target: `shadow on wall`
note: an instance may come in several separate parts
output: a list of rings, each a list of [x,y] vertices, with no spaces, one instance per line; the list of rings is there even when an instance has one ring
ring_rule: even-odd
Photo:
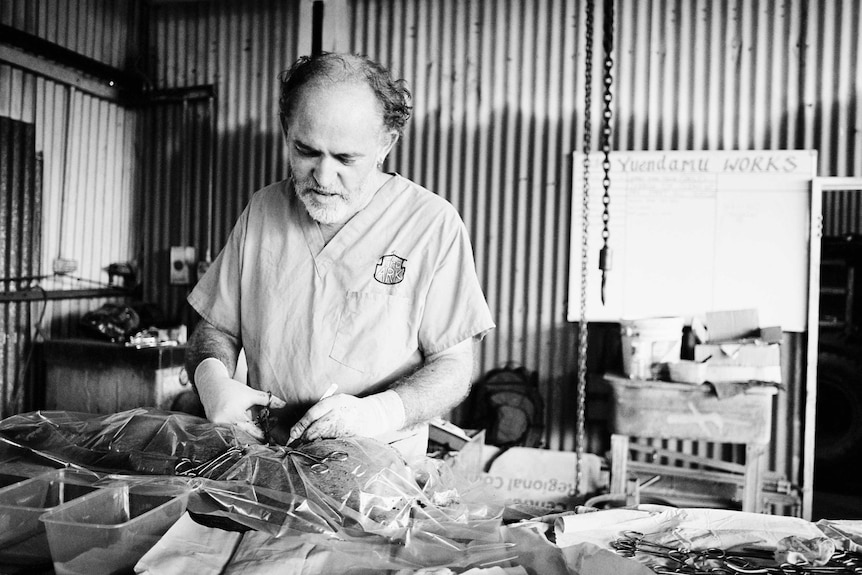
[[[622,373],[622,361],[620,341],[620,328],[618,323],[597,322],[588,324],[587,375],[585,418],[586,453],[604,454],[610,447],[610,435],[608,424],[610,401],[610,389],[603,379],[604,373]],[[578,374],[577,368],[578,354],[575,350],[572,362],[574,368],[563,376],[557,384],[562,391],[561,405],[558,409],[558,426],[563,445],[572,450],[576,449],[576,421]],[[579,336],[579,324],[572,324],[573,346],[577,351]]]
[[[215,258],[225,244],[232,228],[253,193],[262,187],[285,177],[282,140],[274,114],[272,130],[264,130],[257,124],[246,123],[228,131],[219,133],[213,168],[212,202],[210,198],[209,128],[210,120],[206,103],[201,103],[198,109],[193,109],[188,115],[185,129],[179,129],[176,106],[163,106],[150,110],[146,138],[148,151],[144,160],[142,232],[143,240],[141,250],[145,299],[158,305],[170,321],[186,324],[191,329],[199,320],[185,301],[198,278],[198,263],[206,259],[209,246],[211,260]],[[195,249],[194,259],[190,262],[187,285],[171,282],[171,246],[189,246]]]
[[[580,146],[576,136],[581,120],[579,110],[549,110],[546,115],[526,114],[517,105],[485,110],[479,93],[479,112],[467,126],[468,113],[458,117],[456,109],[429,109],[414,117],[392,161],[407,168],[401,173],[449,200],[459,211],[472,238],[477,267],[497,327],[479,347],[479,376],[512,361],[538,373],[540,391],[545,404],[543,446],[554,450],[574,451],[576,441],[578,324],[566,321],[565,312],[569,280],[572,172],[572,152]],[[588,452],[600,453],[610,442],[607,432],[601,373],[621,370],[618,324],[590,324],[588,369],[591,374],[586,408]],[[452,421],[462,425],[473,418],[467,401],[452,412]]]
[[[577,388],[578,380],[578,323],[562,322],[557,329],[527,335],[551,348],[538,364],[532,361],[524,366],[529,369],[538,371],[540,392],[544,405],[544,432],[541,443],[542,447],[564,451],[574,451],[576,447]],[[608,372],[620,373],[622,369],[619,332],[619,323],[590,323],[588,328],[587,381],[585,415],[586,452],[600,454],[610,448],[610,437],[607,424],[610,395],[609,387],[603,382],[602,375]],[[471,403],[468,399],[452,413],[453,423],[464,426],[475,417],[471,410]],[[559,363],[567,367],[550,374],[547,366]]]
[[[577,326],[565,320],[568,283],[572,156],[577,128],[573,112],[559,111],[559,116],[526,114],[516,105],[486,110],[480,93],[475,113],[456,109],[425,109],[413,119],[390,162],[404,175],[449,200],[461,214],[472,240],[477,268],[497,329],[487,336],[479,349],[479,375],[511,362],[538,372],[540,389],[545,405],[545,447],[566,450],[574,449],[575,385]],[[469,406],[461,404],[450,416],[458,425],[470,420]]]

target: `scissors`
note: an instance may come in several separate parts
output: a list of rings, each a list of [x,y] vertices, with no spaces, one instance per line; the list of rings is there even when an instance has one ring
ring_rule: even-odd
[[[286,451],[285,455],[299,455],[315,462],[310,467],[311,471],[318,474],[323,474],[329,472],[330,468],[327,464],[328,461],[332,461],[341,462],[347,460],[349,456],[345,451],[333,451],[323,457],[315,456],[305,452],[294,449]]]

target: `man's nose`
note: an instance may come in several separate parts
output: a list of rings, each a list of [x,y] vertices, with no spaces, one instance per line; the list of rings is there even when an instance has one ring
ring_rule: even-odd
[[[314,178],[318,185],[325,188],[329,187],[335,183],[337,176],[337,168],[335,160],[333,158],[321,157],[317,163],[313,171]]]

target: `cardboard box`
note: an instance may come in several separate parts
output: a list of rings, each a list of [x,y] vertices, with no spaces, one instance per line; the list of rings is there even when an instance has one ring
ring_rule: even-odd
[[[472,440],[476,436],[476,432],[471,433],[448,421],[438,417],[429,421],[429,441],[440,445],[452,451],[459,451]]]
[[[750,366],[754,367],[767,366],[781,366],[780,344],[776,343],[770,344],[765,344],[757,342],[733,342],[718,344],[696,344],[694,362],[705,362],[711,365],[738,366]]]
[[[782,382],[781,369],[781,350],[780,345],[782,334],[780,327],[759,327],[756,309],[706,313],[708,341],[695,346],[694,361],[706,364],[705,381],[715,383],[723,383],[755,381],[762,381],[778,383]]]
[[[448,451],[443,458],[456,474],[469,480],[478,480],[483,468],[483,449],[485,437],[485,430],[464,430],[448,421],[438,418],[429,421],[429,447],[433,445],[441,446]]]
[[[737,340],[747,338],[756,337],[759,332],[759,320],[756,308],[742,310],[711,312],[706,312],[706,329],[709,342],[720,342]]]
[[[760,382],[777,383],[782,383],[781,366],[752,366],[718,365],[708,363],[706,367],[706,373],[705,378],[706,382],[717,384],[730,383]]]
[[[759,381],[778,383],[782,382],[781,365],[781,349],[779,343],[764,344],[757,341],[749,342],[736,342],[717,344],[696,344],[695,349],[695,362],[703,362],[706,366],[705,381],[715,383],[721,383]]]
[[[498,503],[508,505],[521,504],[544,508],[550,512],[572,510],[576,507],[576,495],[594,493],[607,485],[607,474],[602,474],[600,457],[594,454],[584,453],[580,492],[576,493],[575,484],[576,453],[521,447],[513,447],[501,452],[498,447],[485,445],[483,451],[486,472],[481,476],[489,495]]]
[[[760,327],[758,338],[762,343],[773,343],[780,344],[783,338],[783,334],[780,326],[772,326],[768,327]]]

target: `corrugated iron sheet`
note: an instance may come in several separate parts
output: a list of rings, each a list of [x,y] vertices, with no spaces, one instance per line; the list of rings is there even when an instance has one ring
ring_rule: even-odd
[[[832,236],[862,235],[862,192],[855,190],[843,190],[839,191],[830,191],[823,195],[823,236]]]
[[[42,246],[38,256],[40,269],[51,272],[55,258],[76,260],[78,267],[70,277],[42,282],[46,289],[83,289],[107,283],[109,277],[104,269],[109,263],[130,261],[137,257],[136,211],[134,194],[136,173],[135,147],[136,113],[33,74],[0,64],[0,115],[35,124],[35,147],[44,157],[43,175]],[[75,334],[77,318],[108,300],[55,300],[48,303],[42,327],[44,337],[68,337]]]
[[[163,89],[205,85],[215,87],[215,108],[203,100],[182,101],[182,94],[175,102],[151,106],[146,112],[144,141],[161,143],[141,147],[146,203],[143,210],[144,253],[150,273],[146,278],[145,295],[165,308],[166,313],[185,318],[188,287],[168,285],[169,246],[194,246],[200,258],[217,255],[240,213],[253,192],[268,183],[286,177],[286,165],[278,118],[278,74],[298,57],[303,34],[300,13],[301,3],[270,0],[240,3],[223,0],[214,2],[158,3],[151,7],[149,24],[153,86]],[[212,202],[208,185],[211,152],[214,156]],[[214,113],[216,140],[211,139]]]
[[[579,110],[584,29],[578,3],[551,0],[543,2],[500,1],[386,2],[356,0],[352,5],[351,49],[385,62],[396,76],[406,78],[414,95],[414,116],[404,138],[391,157],[389,166],[450,200],[459,209],[472,235],[478,271],[498,327],[485,340],[480,370],[484,371],[509,360],[538,370],[548,413],[548,443],[552,448],[573,449],[575,328],[565,321],[571,179],[570,152],[580,144]]]
[[[90,58],[117,68],[124,68],[130,64],[130,55],[137,53],[140,47],[140,39],[138,31],[140,1],[136,0],[1,0],[0,5],[0,23],[28,33]]]
[[[40,275],[39,260],[33,255],[39,253],[41,229],[41,157],[36,154],[34,125],[0,117],[0,229],[0,272],[4,280],[0,283],[4,291],[18,291],[27,289],[31,282],[26,278]],[[25,404],[25,366],[32,342],[31,328],[33,304],[18,302],[0,303],[0,392],[0,418],[20,412]]]
[[[461,212],[473,236],[477,265],[499,327],[483,344],[482,370],[510,360],[538,370],[548,407],[546,445],[555,449],[573,450],[576,326],[565,322],[571,180],[570,152],[581,148],[584,54],[584,3],[565,0],[354,0],[347,2],[349,28],[342,35],[349,48],[381,60],[409,82],[415,96],[415,119],[387,165],[450,199]],[[613,145],[615,149],[818,149],[821,176],[862,176],[862,76],[857,55],[862,52],[862,10],[856,0],[616,0]],[[213,217],[210,223],[203,184],[211,116],[201,102],[177,103],[148,110],[141,142],[141,236],[149,270],[147,292],[173,311],[180,307],[184,289],[166,287],[160,252],[170,245],[193,245],[205,253],[204,237],[209,227],[214,256],[252,190],[285,175],[285,162],[276,117],[277,73],[308,49],[310,14],[302,3],[224,1],[155,3],[150,7],[146,76],[156,89],[212,84],[217,90]],[[55,159],[63,152],[64,88],[0,66],[0,112],[37,120],[37,137],[46,148],[46,257],[49,262],[60,246],[47,229],[56,229],[60,173]],[[47,9],[41,34],[96,57],[95,47],[69,41],[69,31],[83,39],[85,31],[51,18],[48,1],[31,3]],[[129,125],[135,118],[115,110],[128,127],[116,130],[120,190],[134,180]],[[788,399],[801,395],[803,352],[794,340],[789,346]],[[33,27],[27,1],[7,1],[0,6],[0,20]],[[841,200],[826,206],[827,218],[858,218],[859,203]],[[787,404],[775,439],[798,435],[798,412]],[[109,106],[79,96],[82,114],[108,114]],[[107,14],[113,8],[63,3],[57,14],[90,9]],[[774,469],[794,467],[791,455],[774,454]],[[599,364],[614,362],[607,347],[595,350]],[[85,208],[75,212],[82,222],[97,223]],[[86,128],[75,126],[72,133],[93,133],[89,115]],[[596,28],[594,50],[600,58],[601,32]],[[594,131],[599,117],[599,98],[594,98]],[[90,166],[79,154],[75,169]],[[102,236],[107,243],[117,237],[116,231]],[[93,190],[74,175],[75,185]]]
[[[479,271],[499,327],[484,343],[482,369],[513,360],[538,370],[549,409],[547,443],[552,449],[574,449],[575,329],[565,321],[571,175],[568,153],[580,148],[583,134],[584,3],[551,0],[503,1],[354,0],[350,48],[385,62],[410,83],[415,96],[415,117],[390,166],[450,199],[460,209],[472,234]],[[859,97],[862,74],[858,60],[862,14],[856,1],[814,1],[616,0],[615,7],[613,148],[626,150],[693,149],[819,149],[820,175],[857,175],[862,173]],[[789,390],[778,409],[777,439],[787,439],[798,430],[798,398],[804,381],[799,344],[788,343]],[[773,469],[799,470],[789,453],[774,453]],[[597,5],[594,53],[601,59],[601,1]],[[593,119],[600,118],[600,98],[594,97]]]
[[[170,285],[170,246],[195,246],[201,259],[205,257],[210,231],[207,221],[210,209],[210,190],[213,142],[212,125],[214,108],[212,99],[187,96],[146,107],[143,113],[143,137],[145,141],[166,143],[161,146],[150,146],[142,157],[141,180],[142,189],[147,190],[146,199],[141,205],[142,237],[142,259],[147,272],[144,277],[145,301],[157,303],[166,317],[188,324],[190,319],[185,315],[185,298],[189,288],[183,285]]]

